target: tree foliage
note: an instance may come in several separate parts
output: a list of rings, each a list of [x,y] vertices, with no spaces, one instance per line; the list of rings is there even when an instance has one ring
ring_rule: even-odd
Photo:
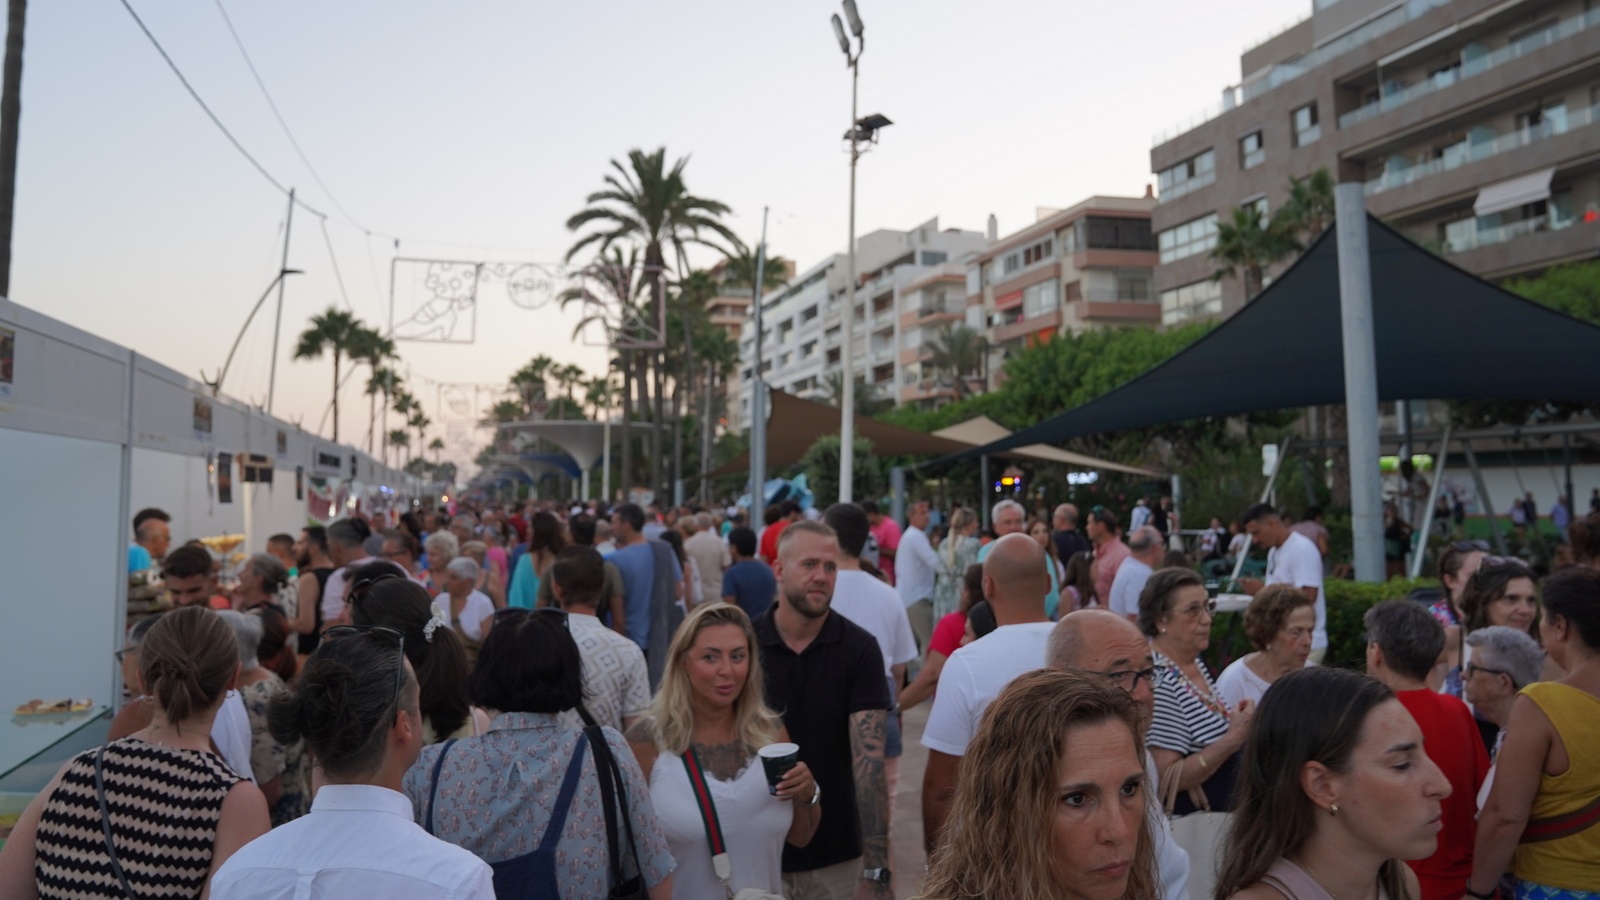
[[[836,434],[820,437],[808,450],[800,462],[816,504],[824,508],[838,501],[841,438]],[[883,460],[874,454],[872,442],[865,438],[857,438],[854,442],[853,496],[857,501],[878,498],[885,492],[887,484]]]

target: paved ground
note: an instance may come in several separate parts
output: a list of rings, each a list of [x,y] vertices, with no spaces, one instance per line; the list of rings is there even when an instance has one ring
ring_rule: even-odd
[[[897,900],[909,900],[915,896],[926,861],[923,845],[923,833],[921,815],[921,789],[928,751],[919,742],[932,704],[930,700],[903,714],[904,747],[891,823],[891,869],[895,874]]]

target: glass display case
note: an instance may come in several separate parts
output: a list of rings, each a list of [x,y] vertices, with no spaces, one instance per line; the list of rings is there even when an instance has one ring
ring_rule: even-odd
[[[108,706],[101,704],[83,712],[48,715],[12,716],[0,726],[0,846],[27,805],[49,782],[68,759],[85,750],[105,743],[113,716]]]

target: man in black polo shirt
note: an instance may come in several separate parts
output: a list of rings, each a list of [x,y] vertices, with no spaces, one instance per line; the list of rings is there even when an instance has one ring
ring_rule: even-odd
[[[819,522],[799,521],[786,528],[780,538],[775,569],[780,601],[755,622],[769,705],[781,712],[788,731],[823,792],[822,820],[812,841],[804,849],[785,845],[783,856],[785,895],[793,900],[856,898],[860,900],[885,900],[894,896],[888,864],[888,800],[884,761],[887,711],[891,705],[880,648],[870,634],[830,609],[837,568],[838,542],[831,529]]]

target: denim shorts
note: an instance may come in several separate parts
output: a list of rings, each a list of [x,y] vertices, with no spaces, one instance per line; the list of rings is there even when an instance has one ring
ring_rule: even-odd
[[[903,737],[900,710],[896,707],[888,711],[886,726],[885,758],[897,758],[903,755]]]

